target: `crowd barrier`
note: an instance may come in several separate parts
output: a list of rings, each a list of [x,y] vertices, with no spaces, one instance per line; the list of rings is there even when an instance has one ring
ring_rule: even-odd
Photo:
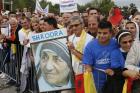
[[[0,72],[6,73],[5,74],[7,79],[8,77],[9,81],[10,79],[16,82],[16,85],[15,85],[17,88],[17,93],[19,93],[20,89],[20,81],[21,83],[20,79],[21,77],[20,70],[21,66],[21,62],[23,51],[23,46],[21,49],[21,46],[17,45],[15,46],[17,46],[17,50],[18,52],[14,55],[11,54],[11,51],[9,47],[9,49],[7,48],[0,49]],[[29,73],[29,75],[27,79],[27,88],[25,88],[29,91],[31,92],[29,93],[39,93],[38,90],[37,81],[35,75],[36,77],[35,73],[35,69],[34,64],[32,61],[31,67]],[[22,52],[19,52],[20,51]]]
[[[22,93],[20,92],[21,76],[20,70],[21,66],[21,62],[23,53],[23,45],[21,48],[21,46],[17,44],[16,47],[17,45],[17,50],[18,52],[14,55],[12,55],[10,48],[8,48],[0,49],[0,72],[2,72],[6,74],[6,77],[16,82],[16,89],[17,93]],[[35,62],[31,62],[31,67],[29,69],[29,75],[27,79],[27,85],[26,90],[30,91],[27,93],[39,93],[38,83],[37,82],[36,71],[34,63]],[[62,93],[59,91],[55,92],[44,92],[47,93]]]

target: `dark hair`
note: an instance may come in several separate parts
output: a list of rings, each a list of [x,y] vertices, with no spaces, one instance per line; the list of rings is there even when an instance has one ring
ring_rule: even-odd
[[[88,13],[85,9],[82,13]]]
[[[21,20],[28,20],[26,21],[31,22],[31,19],[25,16],[26,17],[22,17]]]
[[[124,25],[126,26],[128,24],[134,24],[136,28],[136,24],[134,22],[130,21],[129,21]]]
[[[8,13],[10,14],[8,15],[12,14],[15,14],[16,16],[16,13],[12,11]]]
[[[53,25],[54,28],[58,28],[57,25],[57,20],[53,17],[45,17],[44,20],[45,23],[46,21],[49,25]]]
[[[116,36],[116,39],[118,43],[119,45],[122,38],[123,37],[127,37],[125,36],[132,35],[130,34],[132,33],[127,30],[122,30],[118,32]]]
[[[103,20],[101,20],[98,25],[98,28],[103,29],[109,29],[110,33],[112,30],[112,25],[109,21]]]
[[[27,16],[23,13],[21,14],[23,19],[23,17],[25,17]]]
[[[135,12],[135,15],[134,13],[133,18],[138,15],[140,15],[140,12]]]
[[[100,10],[99,9],[94,7],[90,7],[88,10],[88,15],[91,10],[96,10],[99,14],[100,12]]]

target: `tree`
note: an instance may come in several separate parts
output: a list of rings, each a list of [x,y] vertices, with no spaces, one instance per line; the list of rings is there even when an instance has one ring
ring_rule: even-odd
[[[131,9],[136,9],[136,5],[133,3],[132,3],[129,5]]]
[[[122,12],[125,18],[126,18],[130,17],[128,16],[132,14],[132,15],[137,11],[138,11],[136,6],[134,6],[136,5],[132,3],[128,6],[124,6],[120,9],[122,9]]]
[[[26,7],[27,8],[32,8],[32,11],[35,7],[35,0],[13,0],[13,10],[18,9],[16,8],[22,9]]]
[[[25,7],[29,9],[30,7],[33,12],[35,9],[36,0],[14,0],[13,5],[14,10],[18,8],[21,9],[25,8]],[[42,0],[40,3],[40,4],[43,9],[48,5],[49,5],[49,12],[59,13],[59,4],[52,5],[52,3],[51,2],[47,2],[44,0]]]
[[[115,3],[110,0],[92,0],[92,1],[84,5],[79,5],[78,3],[78,8],[79,12],[83,12],[85,10],[89,7],[93,7],[98,8],[102,11],[100,12],[103,13],[105,15],[107,15],[109,11],[111,8],[111,7],[116,6],[113,4]],[[18,8],[23,9],[24,7],[31,8],[31,10],[33,10],[34,12],[36,0],[14,0],[13,7],[14,5],[14,9]],[[40,3],[43,9],[48,5],[49,5],[49,12],[59,13],[59,4],[55,4],[54,6],[51,2],[46,2],[46,0],[42,0]],[[134,7],[134,5],[131,5],[131,7]]]
[[[122,9],[122,14],[123,14],[126,19],[128,15],[129,16],[130,15],[129,8],[128,6],[124,6],[120,9]]]
[[[43,9],[50,3],[45,2],[47,1],[42,0],[40,3],[40,4]]]
[[[81,12],[81,13],[86,10],[86,6],[77,4],[77,9],[78,7],[79,12]]]
[[[114,2],[113,2],[110,0],[102,0],[100,4],[99,3],[99,8],[101,11],[101,13],[105,14],[103,15],[108,15],[109,12],[111,8],[115,6]]]
[[[47,2],[43,0],[44,1],[40,2],[40,6],[41,5],[43,9],[48,5],[49,5],[49,12],[51,12],[57,14],[59,13],[59,4],[54,4],[54,6],[51,2]]]
[[[129,10],[128,11],[133,14],[135,14],[131,12],[136,12],[137,10],[137,6],[136,8],[135,4],[131,3],[129,6]]]
[[[115,6],[114,2],[113,2],[110,0],[92,0],[92,1],[86,4],[84,5],[86,6],[81,6],[80,5],[79,10],[85,9],[84,10],[89,7],[94,7],[100,9],[102,14],[107,15],[110,9],[114,6]]]

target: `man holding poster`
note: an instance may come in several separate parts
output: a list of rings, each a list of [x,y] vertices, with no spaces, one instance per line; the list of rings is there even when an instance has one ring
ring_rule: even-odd
[[[74,71],[75,75],[75,79],[76,93],[84,93],[83,78],[83,68],[84,70],[82,62],[83,55],[83,52],[87,43],[91,41],[93,38],[92,36],[85,32],[84,28],[84,24],[82,19],[78,16],[73,16],[70,20],[70,26],[71,30],[75,33],[69,37],[69,42],[67,42],[68,47],[70,50],[72,54],[72,64]]]
[[[67,40],[67,38],[66,29],[57,29],[57,21],[52,17],[48,18],[44,18],[44,23],[46,26],[47,31],[42,33],[41,33],[31,36],[31,40],[30,40],[32,44],[33,53],[35,61],[35,65],[37,72],[37,77],[39,88],[39,92],[58,93],[74,93],[74,92],[70,90],[66,90],[69,89],[74,88],[73,77],[71,62],[70,55],[66,44]],[[61,35],[60,33],[61,31]],[[58,39],[59,38],[61,39]]]

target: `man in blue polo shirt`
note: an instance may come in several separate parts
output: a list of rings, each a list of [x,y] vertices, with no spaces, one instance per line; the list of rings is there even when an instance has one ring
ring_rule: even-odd
[[[98,28],[97,39],[92,40],[94,41],[89,42],[85,49],[83,57],[83,64],[85,64],[85,70],[88,70],[90,67],[92,70],[93,74],[96,88],[98,93],[103,93],[102,90],[102,89],[107,78],[107,74],[109,75],[113,75],[114,72],[110,69],[110,57],[111,51],[117,48],[117,44],[115,40],[111,38],[112,36],[112,27],[111,23],[105,20],[103,20],[99,23]]]

